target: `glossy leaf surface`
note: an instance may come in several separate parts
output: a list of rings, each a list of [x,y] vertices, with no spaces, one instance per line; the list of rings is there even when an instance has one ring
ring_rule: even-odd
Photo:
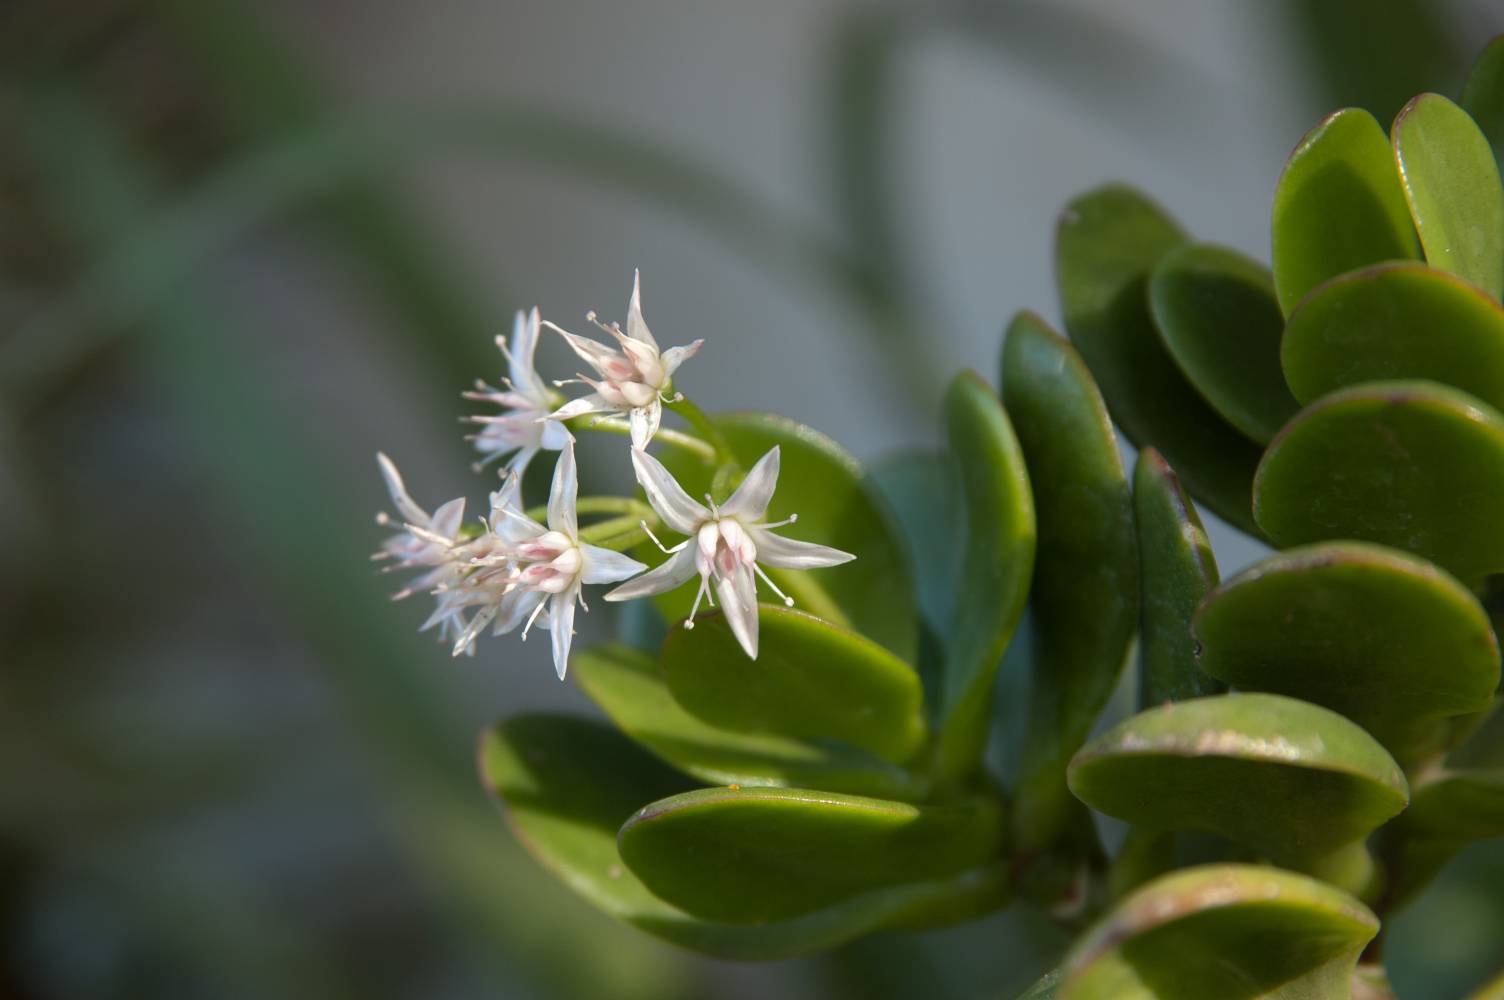
[[[677,625],[666,638],[660,662],[673,699],[692,715],[713,726],[737,731],[843,742],[898,764],[907,761],[919,749],[926,735],[920,680],[912,668],[881,646],[856,633],[793,609],[761,604],[759,657],[753,662],[743,652],[724,617],[718,612],[698,617],[692,630]]]
[[[1057,229],[1056,274],[1066,329],[1093,374],[1117,424],[1135,445],[1157,447],[1176,466],[1190,491],[1231,524],[1250,533],[1258,533],[1248,508],[1252,474],[1258,460],[1258,448],[1217,415],[1185,378],[1164,347],[1149,310],[1148,281],[1154,266],[1186,239],[1174,222],[1156,205],[1134,190],[1110,185],[1077,198],[1063,212]]]
[[[769,959],[808,954],[888,926],[923,926],[977,916],[1007,899],[1006,869],[993,866],[942,879],[915,882],[858,896],[801,918],[752,927],[718,924],[695,918],[654,896],[621,860],[616,844],[619,826],[646,800],[684,787],[685,780],[619,734],[595,722],[566,716],[538,715],[515,718],[487,733],[479,752],[482,779],[499,801],[518,839],[541,864],[600,909],[643,930],[692,949],[731,959]]]
[[[996,394],[976,374],[967,372],[954,379],[945,399],[945,421],[948,449],[958,468],[966,513],[965,544],[954,610],[946,635],[946,659],[937,727],[936,776],[944,783],[956,783],[974,769],[987,739],[994,680],[1003,655],[1023,613],[1033,568],[1036,542],[1035,514],[1025,460],[1011,424]]]
[[[1363,948],[1378,933],[1379,920],[1356,899],[1317,880],[1272,868],[1237,865],[1215,865],[1188,869],[1157,879],[1129,896],[1072,947],[1064,963],[1065,979],[1056,995],[1063,1000],[1335,1000],[1351,996],[1348,982]]]
[[[1422,264],[1398,262],[1378,265],[1338,277],[1314,290],[1290,316],[1281,347],[1283,369],[1295,396],[1305,404],[1336,390],[1364,382],[1403,379],[1427,379],[1465,390],[1497,408],[1504,407],[1504,308],[1472,285],[1443,271]]]
[[[686,711],[671,696],[657,660],[625,646],[605,646],[578,654],[573,663],[574,675],[583,689],[627,735],[673,766],[709,784],[724,785],[808,787],[910,801],[924,797],[927,783],[908,770],[855,748],[838,744],[735,731],[711,726]]]
[[[1392,129],[1392,140],[1406,197],[1429,265],[1458,275],[1497,299],[1504,290],[1504,192],[1492,147],[1469,115],[1446,97],[1425,93],[1412,100],[1398,115]]]
[[[1138,713],[1086,745],[1071,762],[1070,789],[1091,807],[1127,822],[1153,829],[1199,831],[1219,834],[1276,859],[1294,862],[1325,854],[1359,839],[1404,808],[1408,796],[1405,777],[1388,752],[1358,726],[1328,709],[1284,697],[1264,694],[1233,694],[1183,701]]]
[[[1280,344],[1285,319],[1275,295],[1272,276],[1267,268],[1235,251],[1210,244],[1185,244],[1169,252],[1153,270],[1150,285],[1150,304],[1161,339],[1184,375],[1220,416],[1252,440],[1265,445],[1299,408],[1285,383],[1280,364]]]
[[[1140,706],[1145,707],[1221,692],[1223,685],[1199,668],[1190,622],[1193,614],[1220,579],[1210,542],[1192,503],[1171,468],[1154,448],[1141,451],[1134,477],[1134,506],[1140,560],[1142,604],[1140,631]]]
[[[1268,536],[1285,546],[1342,538],[1371,541],[1432,559],[1470,586],[1504,564],[1504,418],[1471,396],[1430,381],[1366,383],[1325,397],[1305,410],[1274,441],[1260,466],[1255,486],[1255,513]]]
[[[996,860],[1004,827],[1000,800],[982,798],[941,806],[924,806],[800,789],[726,788],[688,792],[643,806],[621,829],[618,839],[621,855],[634,873],[661,898],[703,918],[733,924],[756,924],[795,918],[881,887],[956,875]]]
[[[1432,564],[1399,551],[1361,543],[1336,542],[1289,550],[1261,561],[1214,592],[1196,616],[1194,628],[1201,647],[1200,664],[1205,671],[1238,688],[1289,695],[1331,708],[1367,729],[1402,760],[1427,749],[1428,732],[1441,718],[1488,709],[1500,676],[1500,653],[1486,613],[1469,590]]]
[[[777,530],[781,535],[832,546],[858,556],[850,563],[813,571],[769,570],[771,576],[808,611],[857,630],[912,664],[916,653],[918,628],[913,579],[895,524],[858,461],[832,440],[807,426],[770,413],[731,413],[713,418],[746,471],[775,444],[781,448],[780,475],[767,517],[773,522],[797,513],[799,522]],[[711,492],[714,469],[692,454],[665,448],[657,455],[692,498]],[[657,602],[670,624],[688,616],[697,577]],[[656,549],[643,545],[636,554],[654,566],[664,558]],[[840,615],[830,614],[822,605],[822,598],[833,602]]]
[[[1278,301],[1287,316],[1308,291],[1337,275],[1389,259],[1420,259],[1421,252],[1389,142],[1377,120],[1367,111],[1350,107],[1327,116],[1303,138],[1286,163],[1275,192],[1272,219],[1273,274]]]
[[[1131,498],[1107,409],[1084,363],[1067,341],[1032,313],[1022,313],[1010,324],[1003,352],[1003,398],[1027,463],[1038,524],[1038,542],[1029,602],[1033,633],[1029,715],[1017,809],[1019,848],[1025,852],[1045,847],[1056,836],[1071,807],[1063,776],[1071,754],[1081,745],[1114,689],[1137,626],[1139,579]]]

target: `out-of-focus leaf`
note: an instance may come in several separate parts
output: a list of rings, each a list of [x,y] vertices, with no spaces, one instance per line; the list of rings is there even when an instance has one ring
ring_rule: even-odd
[[[1493,768],[1504,769],[1504,696],[1500,696],[1491,711],[1486,714],[1478,725],[1452,751],[1447,758],[1447,766],[1454,769]]]
[[[1153,270],[1150,285],[1150,301],[1154,319],[1163,342],[1181,371],[1217,413],[1255,442],[1266,444],[1299,408],[1286,385],[1280,366],[1280,344],[1284,323],[1269,269],[1235,251],[1209,244],[1185,244],[1168,253]]]
[[[927,783],[913,773],[871,754],[838,744],[735,731],[712,726],[691,715],[671,697],[658,662],[645,654],[622,646],[605,646],[582,652],[573,660],[574,675],[582,687],[625,733],[672,765],[709,784],[759,786],[808,787],[910,801],[924,797]]]
[[[1367,383],[1326,396],[1302,412],[1271,445],[1259,469],[1255,485],[1255,515],[1268,535],[1283,546],[1345,538],[1377,542],[1431,559],[1472,587],[1486,574],[1504,568],[1504,416],[1471,396],[1431,381]]]
[[[1272,231],[1273,278],[1279,303],[1287,316],[1310,290],[1337,275],[1391,259],[1420,259],[1421,251],[1388,139],[1372,113],[1349,107],[1326,117],[1307,134],[1291,154],[1278,182],[1273,202]]]
[[[1027,853],[1047,848],[1058,836],[1073,806],[1063,780],[1067,762],[1086,737],[1114,689],[1134,635],[1138,612],[1138,561],[1129,488],[1106,407],[1087,368],[1070,344],[1032,313],[1020,313],[1010,324],[1003,349],[1002,396],[1026,460],[1037,520],[1037,547],[1029,600],[1033,631],[1029,721],[1014,816],[1017,847]]]
[[[1500,677],[1500,652],[1486,613],[1468,589],[1430,563],[1395,550],[1353,542],[1335,542],[1287,551],[1263,560],[1220,587],[1201,608],[1194,621],[1202,670],[1240,689],[1286,694],[1334,709],[1365,728],[1403,761],[1436,747],[1442,718],[1488,709]]]
[[[769,923],[799,917],[879,888],[958,875],[998,860],[1004,823],[1000,799],[984,796],[943,805],[925,806],[801,789],[725,788],[684,793],[645,805],[624,824],[617,839],[621,855],[631,869],[658,897],[704,919],[736,925]]]
[[[1497,300],[1504,291],[1504,188],[1490,144],[1469,115],[1448,99],[1436,94],[1422,94],[1405,106],[1392,126],[1392,141],[1406,198],[1429,265],[1461,276]]]
[[[1264,694],[1229,694],[1178,702],[1139,713],[1089,743],[1072,760],[1069,776],[1071,790],[1091,807],[1135,825],[1162,830],[1188,830],[1215,833],[1290,864],[1317,858],[1359,840],[1404,808],[1409,796],[1404,774],[1383,747],[1357,725],[1327,709],[1290,698]]]
[[[1494,152],[1496,163],[1504,163],[1504,34],[1495,38],[1481,51],[1468,76],[1462,94],[1461,104],[1489,140]]]
[[[622,861],[616,844],[619,827],[644,802],[684,784],[682,779],[621,735],[597,723],[565,716],[540,715],[515,718],[487,734],[479,746],[482,778],[503,807],[507,819],[531,854],[575,891],[607,913],[655,935],[702,952],[736,960],[784,958],[827,949],[855,937],[890,926],[917,926],[972,917],[1007,900],[1007,874],[1003,865],[867,893],[797,919],[754,926],[729,926],[697,919],[652,894]]]
[[[1466,1000],[1504,1000],[1504,970],[1499,975],[1470,995]]]
[[[862,466],[835,442],[811,428],[783,417],[762,413],[732,413],[713,417],[745,472],[773,446],[780,447],[780,476],[768,513],[769,520],[781,520],[797,513],[798,523],[778,529],[778,534],[836,547],[858,557],[850,563],[813,571],[769,570],[770,575],[812,614],[833,618],[819,605],[800,599],[803,594],[829,598],[839,610],[836,624],[850,626],[911,664],[916,660],[918,622],[913,575],[895,524]],[[659,457],[693,498],[711,492],[715,470],[691,454],[668,449]],[[698,579],[657,601],[670,623],[688,616]],[[663,555],[645,545],[639,552],[650,564],[663,560]]]
[[[1409,378],[1427,379],[1463,389],[1497,408],[1504,408],[1504,308],[1472,285],[1444,271],[1418,263],[1398,262],[1383,264],[1342,275],[1313,290],[1290,316],[1281,346],[1282,368],[1296,397],[1305,405],[1337,389],[1365,382]]]
[[[1026,464],[1013,428],[996,394],[973,372],[964,372],[952,382],[945,401],[945,423],[949,453],[959,469],[966,512],[965,548],[953,617],[947,627],[943,693],[937,716],[935,774],[942,783],[957,783],[976,767],[987,738],[993,687],[999,664],[1024,610],[1033,566],[1036,540],[1035,515]]]
[[[1329,1000],[1350,997],[1349,981],[1363,948],[1378,933],[1379,920],[1355,898],[1317,880],[1272,868],[1237,865],[1208,865],[1166,875],[1132,894],[1074,944],[1063,964],[1065,978],[1056,995],[1062,1000]]]
[[[1139,705],[1145,707],[1218,693],[1224,686],[1199,668],[1190,623],[1192,614],[1220,579],[1210,542],[1192,503],[1170,466],[1155,449],[1149,448],[1140,452],[1134,476],[1134,503],[1141,575],[1140,674]]]
[[[1148,304],[1148,281],[1153,268],[1172,250],[1186,241],[1182,232],[1161,209],[1133,189],[1108,185],[1077,198],[1063,211],[1057,228],[1056,273],[1066,330],[1087,363],[1118,425],[1135,445],[1157,447],[1176,468],[1193,495],[1234,526],[1257,535],[1249,506],[1252,475],[1258,461],[1258,448],[1215,413],[1187,381],[1160,341]]]
[[[1055,1000],[1061,983],[1064,977],[1064,972],[1060,969],[1056,969],[1047,973],[1022,994],[1018,996],[1015,1000]]]
[[[1443,768],[1416,779],[1411,806],[1386,833],[1391,881],[1389,896],[1397,906],[1424,888],[1450,859],[1473,841],[1504,836],[1504,768],[1465,770]]]
[[[863,636],[798,611],[761,604],[758,659],[749,661],[722,615],[715,613],[698,617],[692,629],[676,626],[664,643],[662,661],[664,676],[676,702],[705,723],[739,732],[771,734],[802,739],[841,741],[897,764],[909,761],[927,737],[920,681],[911,667]]]

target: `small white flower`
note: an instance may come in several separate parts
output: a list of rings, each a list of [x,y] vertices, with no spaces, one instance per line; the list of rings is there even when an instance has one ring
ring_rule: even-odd
[[[499,415],[469,417],[468,422],[483,425],[483,429],[473,437],[475,448],[486,456],[474,466],[477,470],[495,460],[511,455],[507,467],[521,474],[540,449],[560,450],[571,437],[564,425],[546,419],[557,403],[557,395],[549,390],[535,370],[534,359],[540,328],[539,313],[536,306],[529,314],[517,311],[510,348],[505,337],[497,336],[496,342],[508,364],[508,377],[502,379],[500,389],[477,381],[477,389],[464,393],[465,398],[489,402],[507,408]]]
[[[518,504],[515,472],[501,491],[493,495],[485,549],[469,557],[467,573],[446,588],[436,615],[457,613],[469,606],[480,608],[455,639],[455,656],[470,648],[480,633],[494,621],[494,634],[505,634],[523,623],[523,635],[545,612],[552,635],[553,660],[560,679],[565,678],[577,601],[583,607],[582,585],[620,582],[644,570],[645,565],[612,550],[581,543],[576,516],[577,478],[573,440],[564,443],[554,471],[545,528],[528,518]]]
[[[712,579],[723,611],[735,637],[751,659],[757,658],[758,628],[755,572],[789,607],[794,603],[768,577],[759,564],[790,569],[811,569],[838,565],[856,558],[852,554],[822,545],[781,537],[771,530],[796,521],[797,515],[776,523],[764,523],[779,472],[780,452],[777,446],[763,456],[725,503],[717,506],[707,495],[708,508],[691,499],[663,465],[643,450],[633,450],[632,457],[639,481],[652,507],[668,527],[689,537],[668,551],[671,557],[661,565],[623,584],[605,595],[607,601],[619,601],[668,592],[699,573],[701,581],[685,627],[690,629],[702,598],[708,596]]]
[[[703,340],[661,352],[642,316],[639,278],[634,272],[634,284],[630,300],[625,334],[616,324],[600,324],[592,312],[588,318],[617,340],[620,350],[614,350],[595,341],[569,333],[551,322],[544,323],[563,337],[573,350],[595,370],[599,378],[593,379],[581,374],[577,380],[595,390],[589,395],[570,401],[549,415],[549,420],[560,421],[592,413],[610,412],[627,413],[629,421],[633,448],[644,448],[657,432],[660,423],[665,392],[676,369],[701,348]]]
[[[400,517],[404,530],[395,533],[384,542],[380,551],[372,557],[376,560],[396,560],[385,570],[425,569],[420,575],[392,596],[394,600],[404,599],[419,591],[431,591],[445,586],[458,579],[462,572],[461,561],[454,555],[464,514],[465,499],[458,498],[445,503],[431,516],[413,501],[395,464],[383,453],[377,453],[377,461],[393,504]],[[423,628],[439,625],[441,640],[463,625],[451,616],[441,619],[431,619]],[[387,527],[394,520],[384,512],[377,515],[377,523]]]

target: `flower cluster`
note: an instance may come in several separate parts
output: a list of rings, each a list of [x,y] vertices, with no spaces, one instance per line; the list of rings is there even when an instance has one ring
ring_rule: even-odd
[[[517,315],[512,339],[496,338],[509,370],[497,389],[481,383],[465,397],[499,404],[504,413],[468,418],[483,429],[471,437],[484,456],[475,468],[504,458],[501,488],[490,495],[490,508],[477,527],[463,523],[465,500],[450,500],[430,515],[412,499],[394,463],[382,453],[377,458],[399,521],[383,513],[377,523],[401,525],[374,557],[419,575],[394,596],[397,600],[425,590],[436,598],[436,608],[421,628],[436,629],[455,654],[473,654],[477,638],[489,627],[495,636],[544,624],[551,631],[553,659],[559,678],[565,677],[577,606],[586,608],[583,585],[618,583],[605,600],[620,601],[666,593],[698,575],[701,581],[684,628],[692,628],[702,600],[719,605],[740,646],[755,660],[758,648],[757,579],[788,605],[794,604],[761,567],[808,569],[837,565],[855,558],[847,552],[774,534],[796,517],[767,524],[766,513],[778,480],[780,453],[776,446],[760,458],[725,503],[693,501],[664,465],[645,450],[659,432],[664,404],[683,400],[670,386],[674,372],[700,349],[702,341],[661,351],[642,317],[639,282],[634,279],[625,333],[617,324],[596,324],[616,340],[616,350],[540,320],[538,311]],[[576,421],[576,429],[589,430],[625,414],[634,470],[656,522],[686,538],[666,548],[643,517],[640,536],[617,542],[621,547],[649,537],[669,558],[653,569],[617,550],[582,540],[578,517],[578,480],[573,439],[564,421],[591,415],[593,421]],[[556,331],[597,374],[553,383],[553,388],[582,383],[593,391],[565,403],[537,373],[533,362],[541,327]],[[521,507],[521,477],[530,462],[543,450],[558,451],[543,525]]]

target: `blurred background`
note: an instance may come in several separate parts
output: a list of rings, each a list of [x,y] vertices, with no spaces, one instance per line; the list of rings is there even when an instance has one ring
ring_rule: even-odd
[[[1504,23],[1493,0],[887,3],[841,0],[700,4],[651,0],[521,4],[494,0],[5,0],[0,9],[0,998],[1009,997],[1054,962],[1065,938],[1020,911],[950,931],[866,941],[817,959],[752,966],[704,961],[599,916],[525,857],[479,789],[470,755],[482,726],[524,708],[592,709],[547,667],[547,644],[492,641],[458,662],[414,632],[426,609],[392,604],[367,558],[382,536],[370,518],[387,504],[372,454],[392,453],[421,505],[485,491],[460,438],[461,388],[501,372],[492,338],[525,306],[577,327],[588,308],[622,319],[633,268],[642,268],[646,316],[664,344],[708,340],[682,385],[706,409],[771,408],[828,432],[864,459],[935,441],[935,402],[953,368],[995,373],[1002,325],[1020,307],[1058,319],[1051,270],[1053,216],[1071,195],[1113,178],[1145,188],[1202,238],[1266,258],[1268,201],[1287,150],[1328,109],[1359,103],[1386,121],[1416,91],[1455,93],[1473,55]],[[1389,952],[1401,996],[1453,997],[1484,978],[1504,942],[1504,846],[1475,847],[1395,926]],[[1251,545],[1216,532],[1225,572],[1256,556]],[[589,470],[621,487],[629,472],[614,450]],[[539,367],[563,374],[576,366],[548,342]],[[599,611],[581,623],[601,635],[610,619]]]

